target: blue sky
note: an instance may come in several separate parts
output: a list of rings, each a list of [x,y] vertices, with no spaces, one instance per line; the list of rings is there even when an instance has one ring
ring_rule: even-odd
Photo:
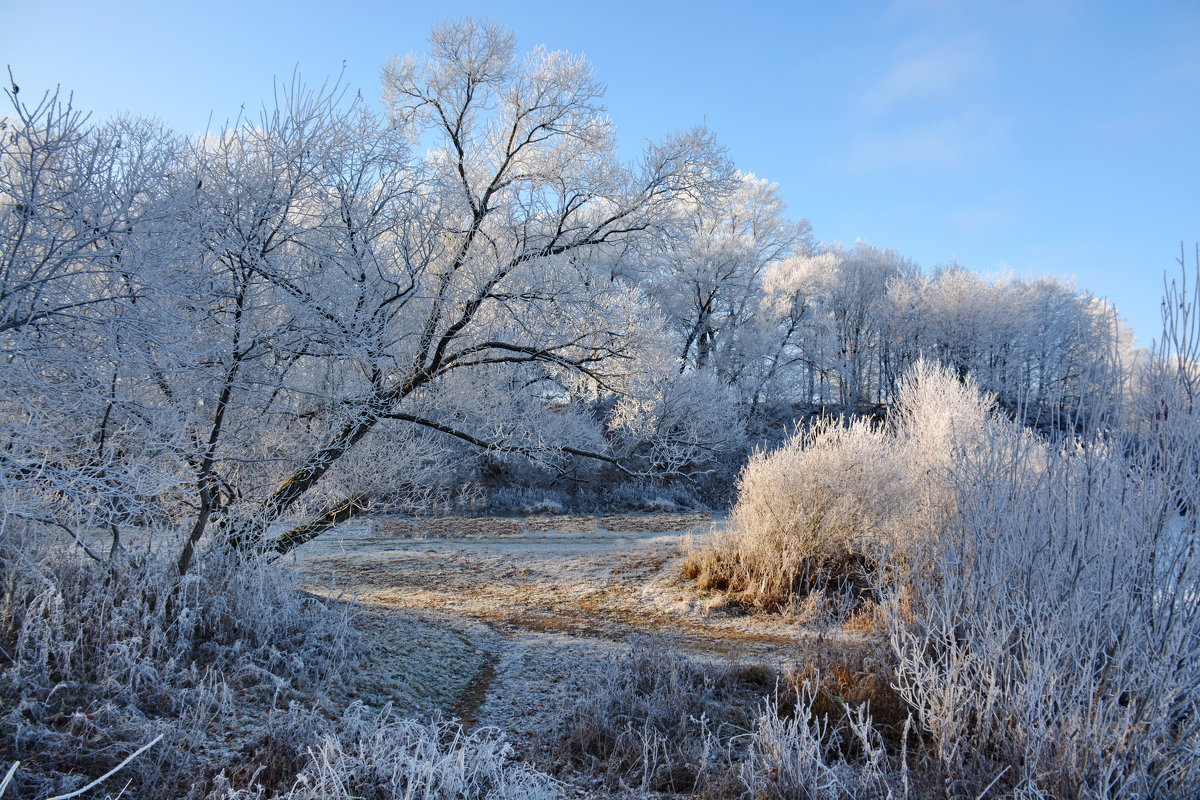
[[[1157,334],[1162,271],[1174,269],[1181,240],[1193,254],[1200,221],[1200,3],[901,0],[893,2],[540,2],[179,2],[53,2],[0,0],[0,64],[11,65],[24,96],[60,85],[100,118],[123,111],[160,118],[182,132],[196,132],[269,99],[274,76],[289,77],[295,67],[315,83],[346,68],[347,82],[373,101],[379,97],[378,70],[389,57],[423,50],[430,26],[460,14],[494,18],[516,31],[524,48],[540,44],[587,55],[608,87],[607,104],[627,153],[670,130],[707,123],[743,170],[778,182],[793,214],[809,218],[819,240],[851,243],[857,238],[898,250],[930,269],[953,259],[982,272],[1073,277],[1079,286],[1114,300],[1145,345]]]

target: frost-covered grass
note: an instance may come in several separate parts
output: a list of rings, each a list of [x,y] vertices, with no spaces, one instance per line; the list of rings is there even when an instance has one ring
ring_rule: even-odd
[[[170,558],[122,554],[103,564],[44,547],[45,533],[7,524],[0,533],[0,719],[0,759],[21,762],[12,782],[19,796],[46,796],[75,790],[116,765],[137,748],[162,734],[162,740],[94,792],[94,798],[125,791],[126,796],[202,797],[214,775],[245,760],[244,746],[253,749],[267,716],[302,701],[304,718],[337,712],[321,699],[355,663],[356,644],[347,607],[338,608],[301,593],[282,571],[254,559],[210,553],[183,579]]]
[[[609,788],[631,787],[644,791],[692,792],[702,790],[714,781],[720,737],[728,738],[744,729],[750,721],[750,709],[771,686],[758,686],[759,694],[747,694],[738,684],[736,674],[699,663],[661,645],[639,645],[625,656],[611,660],[596,678],[580,689],[574,704],[565,712],[557,742],[558,755],[574,767],[603,777]]]
[[[468,733],[455,723],[436,720],[427,723],[396,717],[388,707],[376,713],[357,706],[348,710],[337,726],[320,735],[307,750],[305,762],[292,784],[282,792],[270,793],[262,789],[218,792],[220,800],[394,800],[405,797],[432,800],[545,800],[562,796],[559,782],[512,758],[512,747],[492,728]]]
[[[888,753],[866,706],[824,703],[809,678],[793,683],[762,667],[733,667],[698,661],[661,645],[640,646],[612,661],[598,679],[580,687],[575,703],[568,707],[554,741],[555,753],[574,771],[590,774],[611,791],[670,792],[709,798],[743,797],[784,799],[805,797],[845,800],[903,795],[906,778],[902,758]]]
[[[495,732],[466,733],[449,722],[420,723],[401,714],[431,714],[450,702],[469,676],[471,645],[461,634],[410,619],[367,619],[347,603],[321,600],[300,591],[290,572],[248,556],[208,551],[182,579],[173,560],[145,554],[99,563],[45,546],[45,534],[9,525],[0,539],[0,677],[2,762],[20,762],[7,789],[17,796],[44,797],[75,791],[115,767],[145,743],[155,743],[90,792],[87,797],[180,798],[551,797],[557,794],[556,782],[513,760],[510,746]],[[357,696],[386,709],[375,710],[349,699]]]

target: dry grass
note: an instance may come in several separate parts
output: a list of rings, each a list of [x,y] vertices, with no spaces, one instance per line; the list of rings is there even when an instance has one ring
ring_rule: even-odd
[[[919,363],[901,385],[897,411],[883,428],[866,420],[844,421],[826,420],[792,438],[779,450],[754,455],[741,474],[731,525],[686,559],[682,574],[703,589],[725,592],[734,601],[748,608],[774,610],[804,603],[813,592],[838,601],[843,618],[861,614],[881,580],[880,567],[886,563],[892,580],[918,567],[911,561],[917,542],[951,513],[952,492],[947,475],[954,451],[972,447],[989,423],[990,400],[980,397],[974,385],[941,368]]]
[[[868,712],[876,729],[891,748],[898,750],[905,730],[911,727],[911,708],[894,686],[896,659],[885,641],[876,640],[857,642],[819,640],[806,651],[802,663],[785,674],[779,699],[782,709],[787,713],[793,713],[798,699],[808,693],[811,713],[819,718],[840,719],[848,710]]]
[[[591,775],[610,791],[669,792],[711,798],[776,798],[815,797],[845,800],[901,795],[903,769],[885,753],[884,736],[875,726],[865,700],[856,707],[797,673],[784,679],[774,670],[758,665],[736,667],[695,661],[659,645],[634,649],[627,657],[613,661],[609,670],[597,681],[582,686],[553,743],[553,752],[573,770]],[[869,692],[866,681],[858,680],[858,691]]]

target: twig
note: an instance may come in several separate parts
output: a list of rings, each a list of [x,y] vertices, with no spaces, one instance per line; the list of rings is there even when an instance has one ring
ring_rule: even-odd
[[[0,795],[2,797],[20,764],[20,761],[14,761],[8,770],[0,784]]]
[[[96,555],[81,538],[75,530],[64,524],[53,520],[27,516],[16,514],[17,517],[42,524],[59,528],[66,532],[83,551],[89,557],[101,564],[105,563],[103,559]]]
[[[91,790],[118,772],[140,755],[156,744],[163,738],[164,734],[160,734],[154,739],[131,754],[123,761],[108,772],[81,788],[69,793],[47,798],[47,800],[68,800],[79,796]]]
[[[978,795],[977,800],[983,800],[984,797],[1009,770],[1011,765],[1004,768],[981,793]]]

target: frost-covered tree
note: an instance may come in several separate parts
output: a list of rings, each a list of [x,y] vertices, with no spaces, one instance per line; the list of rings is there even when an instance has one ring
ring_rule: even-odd
[[[806,220],[792,222],[785,215],[786,208],[777,186],[754,176],[739,174],[727,192],[704,197],[682,198],[677,205],[678,225],[664,241],[663,252],[653,259],[643,276],[652,294],[667,314],[670,326],[677,337],[681,369],[713,367],[728,384],[735,384],[744,368],[758,356],[752,332],[761,298],[763,275],[770,265],[796,252],[811,250],[810,226]]]
[[[1112,305],[1054,279],[1020,280],[1005,276],[986,277],[954,264],[927,275],[914,273],[895,280],[890,287],[887,342],[890,363],[901,367],[917,355],[938,360],[964,376],[970,373],[984,390],[995,393],[1004,407],[1033,423],[1056,425],[1102,414],[1120,399],[1120,375],[1131,363],[1131,338]]]
[[[822,252],[815,254],[799,254],[773,263],[766,272],[759,315],[764,337],[769,342],[763,367],[755,387],[753,405],[772,399],[787,398],[806,406],[820,402],[817,377],[825,371],[828,351],[826,318],[821,304],[830,282],[836,279],[840,258],[833,252]]]
[[[139,403],[138,389],[143,377],[135,357],[156,328],[150,286],[167,277],[157,252],[148,248],[144,232],[171,229],[176,212],[161,179],[180,152],[180,143],[156,125],[127,119],[96,126],[58,94],[47,94],[30,104],[19,99],[16,85],[7,91],[12,113],[0,121],[0,406],[3,436],[0,448],[0,480],[4,520],[51,525],[78,535],[78,524],[112,530],[116,548],[119,522],[152,514],[154,493],[176,481],[177,466],[170,452],[179,425]]]
[[[643,377],[649,363],[661,364],[668,345],[651,302],[612,269],[621,257],[664,235],[682,202],[696,204],[727,183],[728,164],[705,131],[677,134],[649,147],[633,166],[618,162],[599,87],[584,59],[542,49],[520,56],[513,35],[498,26],[465,19],[434,30],[429,55],[397,60],[384,70],[386,116],[375,115],[335,87],[312,91],[297,83],[277,88],[275,107],[186,145],[137,122],[96,128],[52,97],[31,112],[18,105],[3,155],[3,346],[13,371],[7,372],[5,485],[60,498],[62,482],[102,474],[80,439],[99,440],[117,462],[144,451],[161,477],[108,502],[114,520],[136,521],[133,502],[189,530],[179,569],[188,570],[195,544],[208,532],[251,544],[286,518],[292,529],[272,545],[284,551],[400,487],[425,488],[438,469],[437,443],[476,447],[556,464],[566,455],[616,462],[604,425],[630,429],[630,409],[667,411],[661,386]],[[667,460],[681,459],[684,445],[700,457],[712,443],[676,435]],[[642,391],[651,395],[605,406],[621,412],[606,423],[588,405]],[[366,458],[390,454],[387,468],[372,468]],[[131,440],[114,451],[117,430]],[[66,493],[94,506],[83,490]]]
[[[533,368],[571,394],[622,390],[640,351],[656,345],[656,332],[641,325],[647,315],[634,290],[610,278],[604,267],[613,252],[664,224],[679,197],[703,195],[724,166],[706,133],[695,131],[649,146],[636,168],[624,168],[615,158],[612,129],[600,103],[600,87],[583,59],[541,49],[518,57],[514,36],[497,26],[466,20],[435,29],[428,57],[399,59],[384,70],[385,98],[392,124],[407,137],[430,147],[428,154],[411,162],[410,189],[396,209],[396,234],[379,241],[372,258],[388,291],[367,298],[362,306],[385,341],[340,413],[343,420],[300,460],[256,511],[256,525],[267,525],[292,510],[357,443],[380,426],[401,423],[427,426],[498,450],[522,446],[461,431],[433,416],[407,411],[451,373]],[[334,498],[312,520],[276,543],[285,550],[342,516],[355,498]]]

